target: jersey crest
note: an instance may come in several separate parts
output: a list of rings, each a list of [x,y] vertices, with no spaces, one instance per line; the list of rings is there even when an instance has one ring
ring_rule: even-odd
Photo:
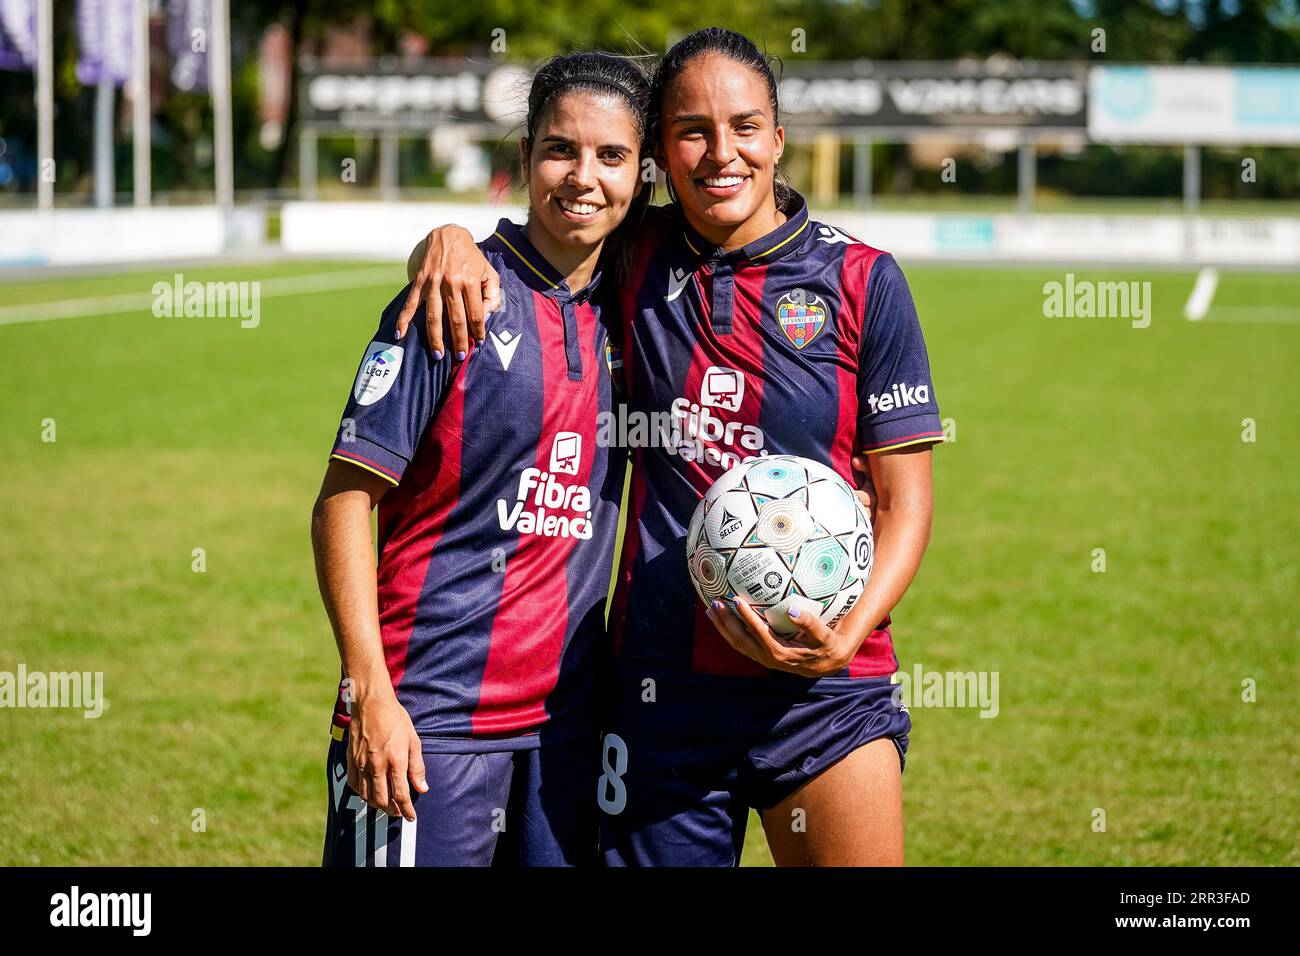
[[[776,309],[776,321],[787,338],[796,348],[801,350],[817,336],[825,325],[826,312],[821,298],[798,288],[792,292],[782,296],[778,301]]]

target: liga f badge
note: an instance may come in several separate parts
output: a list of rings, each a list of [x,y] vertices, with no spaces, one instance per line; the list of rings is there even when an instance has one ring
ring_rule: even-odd
[[[825,324],[826,312],[821,298],[802,289],[796,289],[780,298],[777,303],[776,316],[778,324],[790,342],[798,349],[802,349],[817,336]]]

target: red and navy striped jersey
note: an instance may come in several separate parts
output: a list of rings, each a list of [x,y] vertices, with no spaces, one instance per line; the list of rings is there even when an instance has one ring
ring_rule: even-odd
[[[432,358],[422,321],[414,321],[401,342],[395,341],[396,319],[407,292],[391,301],[362,360],[331,455],[382,476],[395,485],[379,503],[378,606],[386,664],[398,697],[422,737],[443,739],[443,749],[514,749],[538,744],[539,730],[556,737],[588,731],[604,647],[605,611],[627,454],[596,440],[601,412],[609,413],[615,393],[608,331],[595,292],[599,275],[584,289],[571,292],[562,275],[535,250],[520,227],[504,219],[480,248],[501,277],[503,307],[486,318],[487,341],[458,366]],[[336,708],[336,733],[346,722],[346,708]]]
[[[673,673],[759,676],[773,673],[737,653],[716,633],[690,583],[685,552],[686,527],[699,499],[726,469],[757,455],[792,454],[822,461],[855,485],[851,456],[943,440],[926,349],[908,285],[894,259],[833,227],[810,220],[804,199],[796,195],[785,210],[788,220],[770,234],[728,254],[700,237],[673,205],[648,216],[631,284],[622,291],[629,415],[669,417],[671,429],[651,429],[655,442],[635,449],[626,536],[611,620],[617,654],[626,662]],[[893,673],[898,667],[888,629],[875,629],[842,676],[875,676]]]

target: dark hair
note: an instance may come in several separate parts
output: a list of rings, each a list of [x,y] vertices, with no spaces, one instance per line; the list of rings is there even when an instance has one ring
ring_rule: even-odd
[[[637,178],[642,179],[641,164],[651,151],[649,111],[650,103],[650,85],[644,73],[628,58],[609,53],[594,51],[559,55],[545,62],[534,74],[529,93],[525,135],[530,156],[534,144],[537,126],[561,96],[573,92],[615,95],[625,103],[634,120],[639,141]],[[619,289],[630,282],[635,255],[635,247],[646,209],[651,204],[654,184],[652,180],[644,184],[632,201],[627,216],[607,238],[602,249],[601,264],[606,274],[602,282],[605,293]]]
[[[777,77],[772,65],[774,61],[780,68],[780,59],[763,54],[746,36],[720,27],[709,27],[692,33],[675,43],[661,61],[652,80],[652,100],[650,110],[652,133],[655,141],[661,141],[665,131],[663,125],[663,101],[669,86],[693,59],[709,54],[718,54],[750,69],[766,84],[775,126],[780,124]],[[786,179],[784,171],[777,165],[773,186],[777,207],[782,209],[794,194]],[[670,177],[667,178],[670,198],[677,200]]]

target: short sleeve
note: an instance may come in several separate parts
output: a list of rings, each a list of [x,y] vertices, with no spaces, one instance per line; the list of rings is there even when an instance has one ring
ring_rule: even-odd
[[[395,485],[399,483],[437,407],[450,376],[450,362],[446,359],[435,361],[429,347],[421,315],[411,322],[403,339],[396,338],[397,319],[410,288],[409,284],[386,306],[377,329],[363,352],[330,457],[348,462],[376,474]]]
[[[858,369],[858,438],[860,451],[870,454],[915,444],[942,442],[943,436],[926,347],[910,290],[898,264],[889,254],[881,254],[872,264],[867,286]]]

